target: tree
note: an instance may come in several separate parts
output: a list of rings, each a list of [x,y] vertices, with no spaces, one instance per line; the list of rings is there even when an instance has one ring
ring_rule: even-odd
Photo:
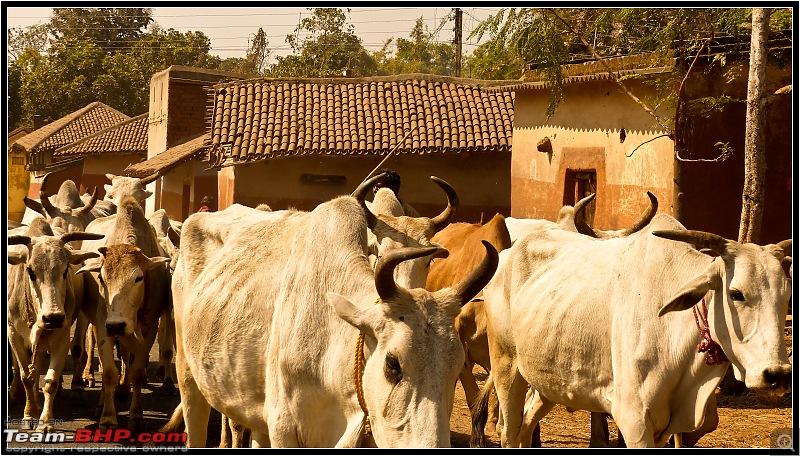
[[[433,43],[433,34],[426,29],[420,16],[416,21],[415,25],[411,31],[409,39],[399,38],[395,40],[391,39],[386,42],[381,51],[374,55],[379,64],[379,70],[381,74],[426,73],[426,74],[455,75],[455,51],[452,45],[441,43]],[[391,58],[389,48],[394,40],[396,51]]]
[[[227,71],[255,75],[266,75],[267,71],[267,63],[272,51],[269,47],[269,42],[266,34],[262,28],[259,28],[252,41],[250,48],[247,53],[246,57],[242,58],[233,57],[221,61],[219,69]]]
[[[47,24],[38,24],[26,28],[14,27],[7,30],[7,38],[8,46],[7,50],[9,62],[12,62],[21,56],[26,50],[31,49],[37,52],[43,52],[46,48],[49,42],[48,36],[50,30]]]
[[[745,178],[743,190],[742,210],[739,233],[739,242],[758,242],[760,235],[764,200],[766,167],[765,144],[766,115],[765,110],[765,100],[767,44],[769,30],[770,8],[752,8],[752,32],[747,95],[747,106],[745,128],[745,147],[744,154]]]
[[[105,52],[113,54],[124,50],[134,45],[145,31],[146,27],[154,21],[151,8],[53,8],[53,14],[50,21],[51,32],[56,40],[66,39],[91,41]]]
[[[363,47],[361,40],[353,32],[352,24],[346,25],[346,16],[344,10],[337,8],[308,8],[312,13],[310,17],[303,18],[295,32],[287,36],[286,40],[293,50],[293,54],[288,56],[278,56],[276,64],[271,67],[270,72],[273,76],[306,77],[323,77],[340,76],[348,68],[354,76],[367,76],[377,74],[377,64],[372,56]],[[300,37],[303,32],[307,34],[301,41]]]
[[[470,77],[489,80],[506,79],[518,79],[522,77],[527,63],[504,41],[496,39],[492,39],[477,47],[467,59],[466,62]]]

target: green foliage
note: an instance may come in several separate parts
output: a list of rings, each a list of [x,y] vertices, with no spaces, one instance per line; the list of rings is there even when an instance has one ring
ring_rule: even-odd
[[[521,58],[515,49],[502,40],[496,39],[491,39],[476,48],[466,62],[470,77],[489,80],[510,79],[518,79],[522,77],[526,64],[525,60]]]
[[[510,47],[508,53],[525,62],[532,71],[530,75],[551,83],[552,91],[547,115],[552,115],[563,97],[561,68],[563,64],[595,58],[584,41],[602,57],[657,52],[664,52],[679,58],[680,65],[674,70],[682,76],[687,71],[689,58],[711,37],[714,44],[737,42],[749,43],[751,10],[746,8],[504,8],[483,22],[472,32],[471,37],[481,37],[488,33],[493,52],[501,49],[501,45]],[[773,30],[791,30],[791,12],[788,8],[775,11],[770,20]],[[716,60],[718,64],[725,64],[725,60]],[[670,90],[674,98],[675,91],[673,86]]]
[[[363,47],[361,40],[353,32],[353,24],[346,24],[345,10],[338,8],[309,8],[312,16],[303,18],[295,32],[287,36],[286,40],[293,50],[293,54],[288,56],[277,56],[277,62],[269,70],[270,75],[278,77],[328,77],[341,76],[346,69],[351,70],[354,76],[368,76],[377,74],[378,67],[376,61]]]
[[[432,43],[433,36],[424,25],[421,17],[416,20],[408,39],[403,38],[391,39],[386,42],[381,51],[373,54],[379,65],[379,74],[385,75],[392,74],[419,73],[432,74],[451,76],[455,74],[455,50],[453,46],[441,43]],[[389,50],[393,40],[396,49],[394,53]]]
[[[138,40],[148,25],[153,22],[152,9],[148,8],[53,8],[53,14],[50,21],[51,33],[57,40],[66,39],[92,42],[104,51],[112,54],[124,50]]]

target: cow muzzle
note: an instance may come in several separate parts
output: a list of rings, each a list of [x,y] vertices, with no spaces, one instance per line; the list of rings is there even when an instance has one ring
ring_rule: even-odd
[[[125,335],[126,333],[127,326],[126,322],[123,321],[119,322],[106,322],[106,332],[109,337],[120,337]]]
[[[44,329],[49,330],[54,330],[63,328],[65,323],[66,317],[64,313],[56,312],[51,313],[43,314],[41,318],[43,325]]]
[[[778,394],[782,394],[791,390],[791,365],[786,365],[775,368],[768,368],[763,371],[762,376],[764,383],[768,389]]]

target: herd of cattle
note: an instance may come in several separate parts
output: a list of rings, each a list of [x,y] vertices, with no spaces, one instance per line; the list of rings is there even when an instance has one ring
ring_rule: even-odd
[[[594,195],[562,209],[557,221],[504,218],[498,214],[485,224],[449,223],[459,204],[457,192],[442,179],[430,178],[447,196],[447,207],[435,218],[405,216],[403,206],[390,188],[380,188],[369,203],[366,196],[383,175],[366,180],[349,196],[334,198],[308,212],[233,205],[223,211],[195,213],[182,223],[170,220],[162,209],[147,218],[141,206],[150,195],[146,180],[110,175],[105,198],[79,193],[74,183],[66,180],[54,197],[47,193],[47,175],[42,182],[40,200],[25,199],[31,215],[8,228],[8,337],[15,360],[10,398],[25,401],[24,419],[48,433],[62,368],[70,350],[75,368],[71,389],[79,393],[95,381],[90,361],[96,343],[102,374],[100,429],[117,427],[115,396],[130,393],[129,427],[138,427],[143,417],[141,392],[150,350],[158,337],[161,381],[171,389],[173,352],[181,401],[162,430],[174,431],[185,425],[188,447],[205,447],[211,407],[223,414],[223,445],[263,447],[449,447],[455,383],[460,380],[473,416],[472,446],[483,446],[487,414],[506,448],[539,444],[538,422],[557,404],[592,412],[592,445],[608,444],[606,415],[612,416],[628,446],[640,447],[691,444],[718,426],[714,390],[729,367],[747,387],[782,396],[791,388],[791,369],[782,334],[792,287],[782,262],[791,262],[791,240],[765,246],[742,244],[710,233],[688,230],[668,214],[658,214],[655,196],[641,219],[628,229],[604,232],[587,226],[583,212]],[[481,392],[472,373],[475,363],[491,374]],[[496,392],[498,408],[490,411],[488,397]],[[40,406],[39,374],[45,375]]]

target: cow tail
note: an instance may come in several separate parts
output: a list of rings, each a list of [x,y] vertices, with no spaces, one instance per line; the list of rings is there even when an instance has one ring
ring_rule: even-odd
[[[494,383],[491,372],[477,399],[471,408],[472,428],[470,443],[470,448],[480,448],[485,446],[485,434],[484,430],[488,419],[488,404],[491,393],[494,388]]]
[[[158,432],[167,433],[173,433],[180,432],[182,425],[184,421],[183,412],[181,403],[180,402],[174,410],[170,419]]]

